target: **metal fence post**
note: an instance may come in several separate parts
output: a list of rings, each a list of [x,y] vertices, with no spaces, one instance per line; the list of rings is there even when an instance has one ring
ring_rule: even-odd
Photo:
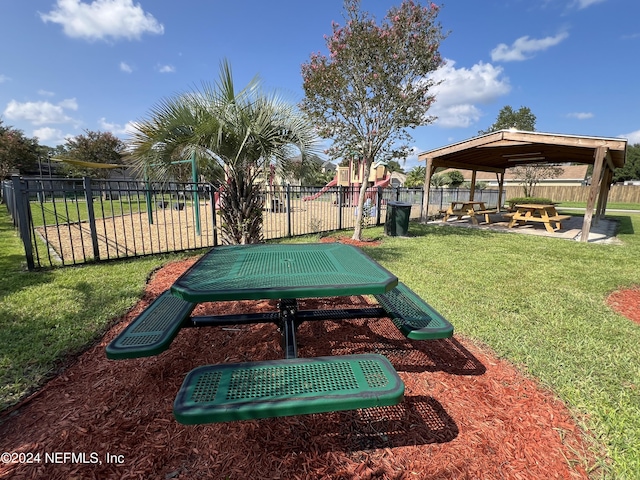
[[[87,208],[91,239],[94,259],[98,261],[100,260],[100,256],[95,218],[92,189],[91,184],[91,178],[85,176],[83,179],[83,183]]]
[[[218,245],[217,225],[217,221],[216,200],[215,202],[216,194],[216,190],[214,186],[208,182],[206,186],[209,192],[209,200],[212,207],[212,216],[213,238],[213,245],[214,247]]]
[[[287,218],[286,222],[287,226],[287,236],[292,237],[291,213],[291,185],[287,183],[286,188],[285,198],[286,204],[286,210]]]
[[[22,181],[18,175],[12,175],[12,179],[15,198],[15,209],[17,213],[17,224],[22,242],[23,240],[28,270],[35,270],[33,254],[33,246],[31,241],[31,237],[29,225],[30,211],[30,207],[26,183]]]
[[[378,186],[377,188],[377,192],[376,213],[376,226],[379,226],[381,223],[381,213],[382,199],[383,191],[382,187]]]
[[[343,212],[343,200],[343,188],[340,184],[338,187],[338,197],[337,201],[338,213],[338,230],[342,230]]]
[[[16,200],[15,189],[12,180],[6,180],[2,182],[2,200],[6,205],[12,220],[13,226],[17,228],[17,215],[15,209],[15,204]]]

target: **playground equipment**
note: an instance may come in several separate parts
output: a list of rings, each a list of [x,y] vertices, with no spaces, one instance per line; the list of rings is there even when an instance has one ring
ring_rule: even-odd
[[[349,160],[349,166],[342,166],[338,167],[336,175],[333,180],[328,183],[318,192],[313,195],[302,198],[304,201],[308,201],[317,199],[335,186],[350,187],[342,192],[341,204],[352,205],[357,205],[359,194],[359,187],[361,186],[364,175],[365,161],[361,159],[355,160]],[[368,182],[372,184],[372,187],[386,187],[390,184],[391,177],[387,169],[385,162],[374,162],[369,173]],[[367,191],[367,198],[371,199],[377,194],[377,189],[369,188]]]
[[[282,196],[282,188],[277,184],[278,176],[276,172],[276,168],[274,164],[270,164],[269,169],[269,174],[265,182],[265,188],[266,192],[265,201],[265,208],[272,212],[283,212],[284,204]]]
[[[193,203],[194,211],[196,235],[200,236],[201,232],[200,217],[200,210],[198,186],[198,172],[195,152],[193,152],[190,158],[185,160],[172,161],[170,165],[189,163],[191,164],[192,184]],[[151,183],[146,167],[145,170],[145,185],[146,195],[145,193],[148,219],[150,225],[154,223],[153,214],[151,188]],[[175,203],[181,210],[179,201]],[[150,167],[158,166],[158,164],[152,164]],[[162,208],[164,208],[164,200],[162,203]]]

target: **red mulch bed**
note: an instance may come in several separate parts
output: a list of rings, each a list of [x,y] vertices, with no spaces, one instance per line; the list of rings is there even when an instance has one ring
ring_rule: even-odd
[[[533,381],[522,376],[512,365],[495,357],[487,350],[459,336],[443,341],[419,342],[405,340],[388,319],[308,322],[299,327],[299,357],[370,352],[386,354],[406,384],[405,399],[399,406],[352,411],[196,426],[180,426],[172,416],[172,403],[186,373],[201,364],[283,358],[275,325],[182,330],[168,351],[148,359],[112,361],[105,358],[104,348],[149,302],[167,288],[193,261],[172,262],[153,275],[143,299],[108,332],[99,344],[87,351],[32,398],[0,417],[0,451],[41,453],[41,464],[0,464],[0,478],[95,479],[115,478],[124,479],[252,479],[492,479],[587,478],[594,464],[590,443],[561,402]],[[275,309],[275,301],[233,302],[200,305],[193,314],[212,314]],[[368,304],[365,297],[301,301],[301,308],[330,308]],[[85,464],[61,457],[61,463],[45,463],[45,453],[85,453],[87,461],[100,460],[98,464]],[[122,463],[106,463],[106,454],[121,456]]]
[[[612,293],[608,296],[607,301],[609,306],[619,313],[625,316],[636,323],[640,324],[640,287],[635,287],[635,288],[619,290]]]

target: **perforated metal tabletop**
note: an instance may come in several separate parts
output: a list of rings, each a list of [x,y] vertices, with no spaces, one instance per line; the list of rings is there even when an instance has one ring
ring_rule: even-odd
[[[173,294],[194,303],[210,301],[269,299],[286,299],[386,293],[398,284],[398,278],[369,257],[361,250],[353,246],[337,243],[327,244],[313,244],[241,245],[216,247],[206,254],[177,280],[171,288]]]

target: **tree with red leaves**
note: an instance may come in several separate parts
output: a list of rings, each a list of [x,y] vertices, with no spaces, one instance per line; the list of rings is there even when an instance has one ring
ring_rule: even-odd
[[[0,180],[8,177],[12,171],[16,170],[22,173],[37,168],[38,157],[40,147],[36,138],[29,138],[24,135],[22,131],[9,126],[4,126],[1,118],[0,120]]]
[[[360,10],[360,0],[344,0],[346,25],[332,24],[333,35],[325,37],[329,54],[314,53],[302,66],[303,86],[306,94],[301,106],[315,124],[321,137],[333,139],[333,146],[326,152],[333,158],[357,157],[365,160],[363,179],[368,179],[371,165],[375,161],[406,158],[410,150],[409,145],[412,139],[406,129],[432,123],[436,117],[426,115],[435,98],[429,91],[436,83],[429,75],[444,63],[438,49],[445,35],[436,20],[439,9],[434,3],[424,6],[411,0],[404,0],[400,6],[391,8],[380,25],[369,13]],[[361,239],[362,212],[368,183],[363,180],[359,197],[358,217],[353,237],[356,241]]]

